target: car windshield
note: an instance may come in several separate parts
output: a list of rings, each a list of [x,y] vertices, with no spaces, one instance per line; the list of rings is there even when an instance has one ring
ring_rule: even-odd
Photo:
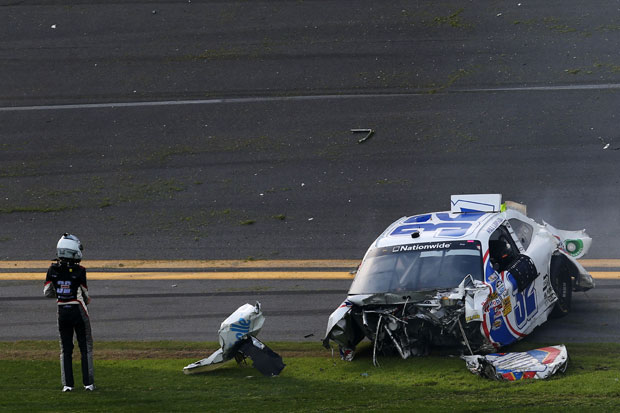
[[[477,280],[482,280],[482,269],[481,246],[480,241],[464,241],[411,244],[376,249],[370,252],[362,264],[349,290],[349,294],[370,294],[406,291],[422,291],[455,288],[469,273]]]

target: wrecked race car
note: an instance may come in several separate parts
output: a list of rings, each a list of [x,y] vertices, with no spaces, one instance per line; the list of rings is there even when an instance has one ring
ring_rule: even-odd
[[[500,194],[452,195],[450,211],[424,214],[401,218],[388,227],[368,249],[348,293],[347,299],[330,316],[323,344],[330,349],[330,340],[338,344],[342,359],[352,361],[356,345],[366,337],[373,343],[373,363],[378,354],[397,353],[403,358],[427,355],[431,347],[454,347],[469,354],[490,352],[525,337],[551,316],[564,316],[570,311],[572,291],[585,291],[594,287],[594,280],[576,259],[587,253],[592,239],[583,231],[560,231],[546,223],[540,224],[527,217],[525,205],[509,202],[502,204]]]

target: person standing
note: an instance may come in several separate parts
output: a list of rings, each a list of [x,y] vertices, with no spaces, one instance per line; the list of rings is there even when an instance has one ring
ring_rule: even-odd
[[[81,366],[84,389],[92,392],[95,388],[94,383],[93,354],[93,341],[87,305],[91,302],[88,292],[85,268],[80,265],[83,247],[79,239],[74,235],[64,233],[58,242],[57,247],[57,257],[48,269],[44,289],[44,296],[57,299],[58,311],[58,326],[61,350],[60,352],[61,378],[64,392],[71,392],[74,388],[74,379],[72,366],[73,342],[74,332],[76,337],[81,354]]]

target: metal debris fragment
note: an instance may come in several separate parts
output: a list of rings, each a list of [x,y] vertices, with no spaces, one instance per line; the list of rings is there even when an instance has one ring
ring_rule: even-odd
[[[605,140],[601,137],[599,135],[598,139],[604,144],[603,149],[606,150],[620,150],[620,146],[612,147],[611,148],[611,143],[605,142]]]
[[[358,144],[360,144],[364,142],[370,138],[374,133],[374,130],[372,129],[351,129],[351,132],[354,133],[367,133],[367,135],[365,137],[358,140]]]
[[[559,372],[565,372],[567,366],[568,358],[567,350],[564,345],[556,345],[523,352],[497,353],[484,356],[480,355],[462,356],[466,363],[468,369],[473,373],[490,379],[512,381],[516,381],[526,379],[545,379]]]
[[[184,374],[194,374],[213,370],[221,366],[226,362],[233,359],[239,364],[245,364],[246,357],[252,359],[254,367],[266,376],[277,376],[285,366],[280,356],[255,337],[263,326],[264,320],[259,301],[255,306],[248,304],[241,306],[222,323],[218,333],[221,347],[209,357],[190,364],[183,369]]]

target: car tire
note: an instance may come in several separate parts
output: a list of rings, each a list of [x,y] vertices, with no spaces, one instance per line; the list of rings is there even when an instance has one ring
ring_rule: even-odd
[[[551,317],[558,318],[565,316],[570,312],[572,296],[572,281],[566,264],[561,257],[553,257],[552,259],[550,273],[550,279],[552,287],[558,299],[551,313]]]

